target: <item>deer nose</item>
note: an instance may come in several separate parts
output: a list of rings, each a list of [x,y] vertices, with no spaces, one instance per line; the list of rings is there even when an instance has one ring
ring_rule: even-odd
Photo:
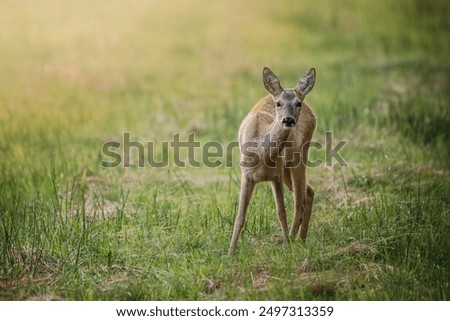
[[[287,117],[282,120],[283,125],[288,126],[286,127],[291,127],[295,125],[296,123],[295,119],[290,117]]]

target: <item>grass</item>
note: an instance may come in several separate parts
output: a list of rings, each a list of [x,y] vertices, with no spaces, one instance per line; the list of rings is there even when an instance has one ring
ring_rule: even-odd
[[[9,31],[0,34],[0,56],[2,63],[0,105],[0,299],[4,300],[441,300],[449,300],[450,173],[449,152],[450,111],[448,107],[449,39],[448,1],[317,1],[309,4],[289,1],[282,5],[252,1],[204,2],[131,2],[110,1],[107,7],[99,1],[64,4],[49,0],[38,3],[12,1],[0,4],[0,26]],[[172,154],[168,168],[138,168],[135,153],[130,168],[102,168],[101,146],[109,140],[122,141],[123,132],[129,132],[132,140],[161,142],[171,140],[178,131],[183,141],[193,131],[202,144],[214,140],[224,145],[235,140],[240,121],[262,94],[261,69],[268,64],[287,86],[292,86],[309,67],[314,66],[318,73],[316,87],[307,99],[319,118],[314,140],[324,143],[326,131],[332,131],[335,141],[348,140],[341,153],[349,166],[309,168],[308,177],[316,192],[308,242],[283,243],[269,184],[258,185],[249,210],[247,223],[235,257],[226,256],[237,206],[240,172],[235,152],[232,167],[174,167]],[[324,150],[311,150],[311,157],[324,157]],[[288,212],[292,213],[292,196],[286,195]]]

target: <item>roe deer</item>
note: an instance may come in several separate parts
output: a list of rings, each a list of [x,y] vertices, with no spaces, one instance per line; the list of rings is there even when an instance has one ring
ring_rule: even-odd
[[[306,240],[314,195],[313,189],[306,184],[305,175],[309,145],[316,126],[316,119],[314,113],[304,101],[305,96],[313,89],[316,75],[315,69],[311,68],[300,80],[294,89],[283,89],[278,78],[269,68],[265,67],[263,71],[263,79],[264,85],[269,94],[258,102],[244,119],[241,124],[238,136],[241,155],[240,165],[242,169],[241,186],[238,212],[229,249],[229,254],[233,253],[236,247],[240,233],[244,225],[248,206],[256,183],[270,180],[276,204],[276,211],[281,225],[285,241],[289,238],[283,191],[283,183],[294,193],[295,213],[289,237],[294,238],[300,229],[300,238]]]

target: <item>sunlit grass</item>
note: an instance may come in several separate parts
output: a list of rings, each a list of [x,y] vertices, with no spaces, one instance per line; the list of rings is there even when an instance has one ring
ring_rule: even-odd
[[[0,299],[113,300],[329,300],[449,300],[449,143],[448,75],[449,37],[448,5],[446,1],[380,1],[376,2],[330,1],[271,3],[252,1],[241,2],[123,1],[66,3],[49,1],[10,1],[0,4],[0,46],[0,87]],[[264,93],[261,78],[262,66],[269,66],[281,77],[283,86],[292,87],[310,66],[318,69],[317,83],[308,100],[319,120],[314,139],[324,144],[326,131],[332,131],[334,140],[348,140],[341,153],[349,166],[309,168],[308,177],[316,193],[308,241],[283,243],[269,185],[258,185],[248,212],[248,220],[235,257],[225,255],[238,205],[239,169],[235,150],[233,167],[195,167],[136,168],[137,156],[133,155],[131,168],[100,168],[102,145],[108,141],[122,141],[125,131],[136,141],[170,141],[178,132],[183,140],[193,131],[202,144],[213,139],[225,145],[235,140],[241,119]],[[286,195],[287,208],[292,219],[292,196]],[[312,150],[311,157],[324,157],[324,150]]]

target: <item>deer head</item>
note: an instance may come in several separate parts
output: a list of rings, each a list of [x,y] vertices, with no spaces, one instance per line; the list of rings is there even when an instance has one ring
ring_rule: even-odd
[[[303,101],[308,93],[313,89],[315,81],[316,73],[314,68],[309,69],[307,73],[302,77],[294,89],[283,89],[278,78],[268,67],[264,67],[263,72],[263,81],[266,89],[272,97],[276,111],[276,122],[283,128],[288,129],[295,126],[299,117]]]

